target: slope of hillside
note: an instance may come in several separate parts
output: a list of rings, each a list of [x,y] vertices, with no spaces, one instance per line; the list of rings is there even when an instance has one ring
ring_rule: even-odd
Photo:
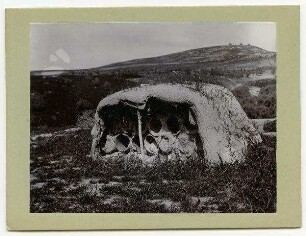
[[[275,76],[276,54],[254,46],[246,45],[227,45],[195,49],[152,58],[147,58],[118,63],[96,68],[79,70],[47,71],[31,71],[31,127],[45,126],[51,127],[74,126],[84,111],[95,109],[99,101],[106,96],[120,90],[147,84],[151,85],[164,83],[181,84],[197,89],[203,84],[216,84],[227,88],[232,91],[250,118],[273,118],[276,113],[276,83]]]
[[[218,46],[199,48],[171,54],[156,57],[136,59],[112,64],[101,67],[94,69],[100,69],[104,70],[120,68],[128,68],[143,67],[161,65],[165,66],[168,65],[179,65],[183,64],[187,65],[196,64],[204,64],[210,67],[216,66],[222,64],[223,66],[227,64],[229,65],[236,64],[250,63],[251,62],[255,63],[259,61],[265,61],[265,65],[275,66],[275,60],[276,56],[275,52],[271,52],[255,46],[247,45],[226,45],[222,46]]]

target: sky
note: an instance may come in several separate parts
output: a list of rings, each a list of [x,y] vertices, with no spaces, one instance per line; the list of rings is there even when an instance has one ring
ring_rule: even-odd
[[[31,24],[31,70],[81,69],[97,67],[109,64],[133,59],[158,56],[181,51],[197,48],[221,45],[225,45],[229,43],[237,44],[241,43],[254,45],[270,51],[276,51],[276,23],[216,23],[202,22],[200,23],[101,23],[79,24]]]

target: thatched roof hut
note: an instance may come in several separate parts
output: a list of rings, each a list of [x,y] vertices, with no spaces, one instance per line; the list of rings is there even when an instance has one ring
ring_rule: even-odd
[[[186,128],[188,125],[196,129],[199,139],[195,138],[195,143],[202,152],[201,158],[205,158],[210,163],[230,163],[244,160],[244,153],[248,144],[252,143],[261,142],[261,137],[241,107],[239,103],[229,90],[219,86],[209,84],[201,86],[200,91],[181,85],[160,84],[152,86],[143,86],[120,91],[108,96],[101,100],[97,108],[95,116],[95,125],[92,131],[93,138],[92,151],[92,155],[94,159],[103,158],[106,150],[110,148],[114,151],[121,148],[116,148],[116,139],[110,142],[106,141],[113,138],[109,127],[121,123],[116,119],[121,116],[129,117],[134,125],[129,125],[135,128],[133,137],[137,136],[136,141],[140,147],[133,150],[140,153],[144,159],[150,154],[151,150],[155,150],[153,145],[158,145],[157,149],[162,150],[175,149],[178,143],[184,141],[185,133],[189,134]],[[190,149],[190,145],[181,146],[180,153],[184,153],[184,149]],[[149,125],[148,137],[143,137],[146,131],[142,132]],[[101,140],[109,146],[101,148]],[[166,137],[166,141],[161,141],[161,137]],[[161,152],[167,156],[170,152]],[[170,126],[163,129],[164,124]],[[122,140],[124,135],[120,135]],[[144,148],[144,144],[149,146]],[[145,120],[144,117],[150,117]],[[138,132],[136,127],[138,123]]]

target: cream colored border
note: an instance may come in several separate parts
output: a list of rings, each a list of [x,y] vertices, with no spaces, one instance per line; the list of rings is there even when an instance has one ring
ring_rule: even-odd
[[[301,202],[300,127],[299,67],[299,6],[259,6],[254,7],[166,7],[126,8],[46,9],[6,9],[6,67],[7,101],[7,225],[10,230],[62,230],[127,229],[212,228],[256,228],[279,227],[299,227],[301,223]],[[30,23],[122,22],[202,22],[200,21],[223,22],[277,22],[277,130],[278,134],[277,151],[277,213],[273,214],[141,214],[84,214],[39,214],[29,213],[29,134],[29,107]]]

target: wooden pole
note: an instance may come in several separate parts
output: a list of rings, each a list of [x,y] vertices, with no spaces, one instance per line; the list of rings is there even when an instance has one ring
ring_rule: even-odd
[[[141,159],[143,160],[145,155],[144,152],[143,140],[142,133],[142,126],[141,119],[141,115],[139,110],[137,110],[138,122],[138,128],[139,138],[141,153]]]

